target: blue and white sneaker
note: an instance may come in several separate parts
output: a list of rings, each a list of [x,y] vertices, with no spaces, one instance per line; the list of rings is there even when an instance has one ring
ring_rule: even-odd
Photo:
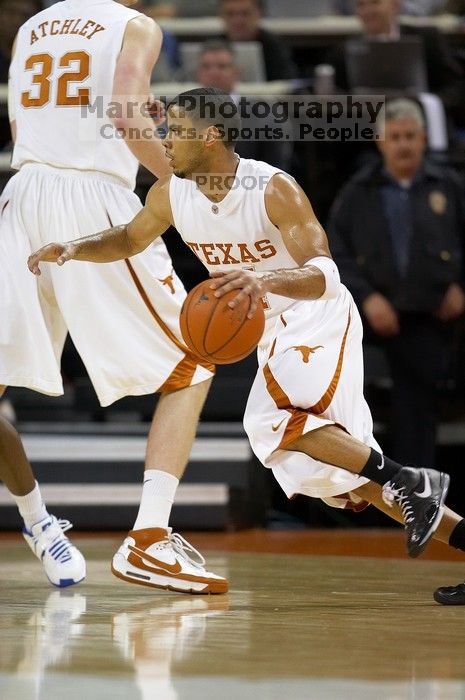
[[[76,584],[83,580],[86,575],[86,564],[83,556],[64,533],[72,527],[71,522],[62,519],[58,520],[53,514],[35,524],[30,531],[23,529],[23,536],[33,552],[42,563],[47,577],[52,584],[60,588]]]

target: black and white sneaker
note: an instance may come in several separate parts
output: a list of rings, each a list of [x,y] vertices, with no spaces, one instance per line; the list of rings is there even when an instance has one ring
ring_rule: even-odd
[[[436,590],[433,595],[435,601],[443,605],[465,605],[465,583],[461,583],[455,586],[441,587]]]
[[[402,514],[407,535],[407,549],[410,557],[416,557],[420,555],[438,526],[442,516],[450,479],[448,475],[435,470],[405,466],[394,478],[383,486],[383,499],[387,505],[391,506],[396,502]]]

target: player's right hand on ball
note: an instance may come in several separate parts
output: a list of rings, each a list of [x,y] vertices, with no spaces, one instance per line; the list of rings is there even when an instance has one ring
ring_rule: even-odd
[[[237,294],[228,304],[229,308],[234,308],[243,301],[245,297],[249,296],[251,300],[249,311],[247,315],[249,319],[253,318],[261,299],[265,296],[266,290],[261,276],[254,271],[239,269],[235,269],[228,272],[222,271],[210,273],[210,277],[214,280],[210,287],[215,290],[215,297],[219,298],[229,291],[237,290]]]
[[[39,266],[39,262],[49,262],[56,263],[61,266],[67,261],[73,258],[75,250],[75,246],[70,243],[61,244],[57,243],[50,243],[32,254],[28,259],[28,266],[30,271],[38,277],[41,273]]]

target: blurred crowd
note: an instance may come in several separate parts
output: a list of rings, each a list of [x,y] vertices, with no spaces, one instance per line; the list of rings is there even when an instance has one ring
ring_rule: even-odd
[[[368,89],[388,96],[379,142],[243,141],[237,146],[240,156],[265,160],[295,176],[304,187],[327,231],[342,278],[355,297],[365,321],[367,345],[383,352],[383,367],[391,384],[390,440],[392,457],[402,461],[418,459],[423,466],[433,466],[441,395],[451,385],[460,393],[461,319],[465,310],[464,240],[465,226],[465,191],[462,177],[465,170],[465,0],[240,0],[143,0],[134,7],[160,21],[164,34],[164,46],[153,76],[153,83],[186,83],[217,87],[232,95],[237,104],[244,89],[253,96],[253,84],[283,80],[281,94],[356,94]],[[0,83],[7,83],[12,44],[19,25],[42,8],[54,4],[52,0],[0,0]],[[280,35],[280,19],[303,21],[311,17],[323,23],[328,17],[328,29],[319,31],[318,41],[294,41],[290,34]],[[379,75],[358,72],[354,54],[379,50],[393,52],[384,86]],[[198,281],[199,271],[182,247],[173,242],[171,251],[188,287]],[[216,36],[188,32],[188,18],[220,20]],[[335,16],[359,18],[355,33],[337,38],[332,28]],[[10,137],[5,109],[0,114],[0,148],[8,148]],[[447,35],[433,19],[455,15],[454,33]],[[151,184],[146,173],[140,180],[141,192]],[[176,34],[176,18],[183,21],[183,32]],[[411,84],[405,84],[405,76],[411,73]]]

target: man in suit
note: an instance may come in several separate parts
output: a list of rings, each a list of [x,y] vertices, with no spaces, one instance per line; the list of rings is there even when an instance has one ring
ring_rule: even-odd
[[[362,25],[362,37],[368,40],[397,40],[404,36],[418,36],[423,42],[429,91],[438,95],[442,100],[449,116],[458,119],[462,109],[464,83],[462,70],[451,54],[439,31],[432,27],[415,27],[402,25],[399,20],[399,16],[402,4],[400,0],[355,0],[356,13]],[[336,73],[335,78],[337,86],[344,91],[350,89],[347,73],[345,55],[345,46],[342,45],[328,55],[327,60],[334,66]]]
[[[437,422],[437,387],[450,358],[452,323],[465,311],[464,276],[464,247],[465,213],[463,184],[456,174],[445,168],[428,164],[424,158],[426,139],[423,113],[413,100],[395,99],[385,108],[384,140],[377,141],[383,160],[358,172],[343,189],[332,209],[328,230],[332,250],[343,280],[352,292],[363,315],[368,334],[385,348],[393,383],[391,431],[393,456],[404,461],[420,460],[422,464],[433,465]]]
[[[296,77],[296,69],[291,59],[290,54],[280,38],[260,27],[260,21],[262,14],[262,0],[219,0],[219,14],[224,23],[224,38],[231,42],[257,41],[262,46],[266,77],[267,81],[292,79]]]
[[[240,99],[237,84],[240,78],[240,70],[237,64],[234,48],[226,41],[211,41],[204,44],[200,53],[196,74],[198,82],[205,87],[213,87],[231,95],[235,104],[240,106]],[[285,171],[291,170],[293,149],[291,140],[274,141],[262,139],[239,140],[235,151],[243,158],[251,158],[257,160],[263,160]],[[245,109],[241,109],[241,116],[243,128],[263,129],[267,120],[248,116]],[[256,98],[250,97],[248,101],[253,102]],[[261,98],[261,102],[267,101]]]

